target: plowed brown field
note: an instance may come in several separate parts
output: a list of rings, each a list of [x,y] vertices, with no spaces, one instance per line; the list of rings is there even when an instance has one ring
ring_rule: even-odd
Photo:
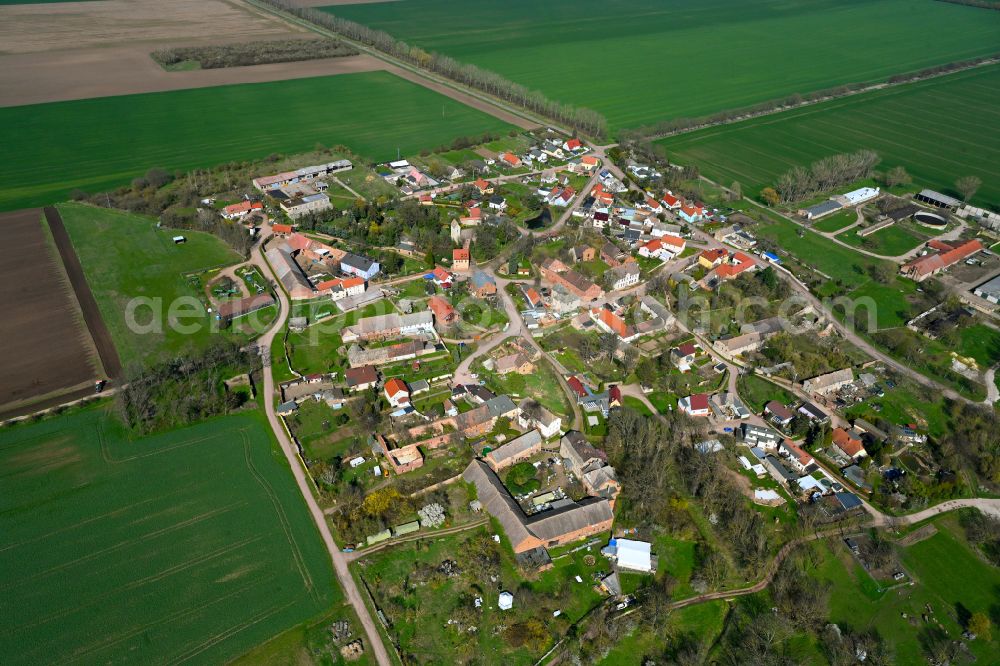
[[[41,209],[30,209],[0,214],[0,232],[4,236],[0,248],[0,355],[0,415],[11,415],[84,395],[92,390],[93,381],[106,375],[70,280],[52,240],[47,232]],[[113,364],[117,366],[117,357],[112,346]]]

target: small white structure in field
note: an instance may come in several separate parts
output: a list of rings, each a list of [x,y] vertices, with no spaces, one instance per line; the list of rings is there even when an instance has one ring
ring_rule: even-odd
[[[361,465],[365,463],[365,458],[360,456],[354,458],[350,461],[350,465],[352,468],[356,468]]]
[[[510,610],[512,607],[514,598],[512,594],[506,591],[502,591],[499,596],[498,606],[500,610]]]

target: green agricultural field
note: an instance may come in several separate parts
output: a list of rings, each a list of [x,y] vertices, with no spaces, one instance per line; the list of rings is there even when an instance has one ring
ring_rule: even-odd
[[[187,242],[176,246],[171,239],[178,231],[157,228],[152,218],[80,204],[68,203],[59,206],[59,210],[124,366],[130,363],[152,361],[162,354],[171,354],[206,344],[211,335],[212,318],[202,303],[206,300],[198,288],[199,280],[188,280],[187,274],[239,261],[239,256],[215,236],[202,232],[184,231]],[[135,331],[128,324],[127,306],[135,298],[161,299],[150,303],[162,305],[162,325],[159,330]],[[171,304],[183,298],[191,303],[177,312],[184,315],[181,325],[197,324],[196,331],[187,334],[168,320]],[[135,309],[134,321],[146,325],[153,320],[151,308],[146,306]],[[266,312],[269,317],[275,316],[272,308]]]
[[[507,131],[509,124],[384,71],[344,75],[0,108],[0,124],[6,128],[5,158],[0,164],[0,211],[63,201],[76,187],[91,192],[124,185],[154,166],[172,171],[214,166],[225,162],[263,158],[272,153],[302,153],[313,149],[317,142],[327,146],[347,145],[356,153],[375,160],[395,158],[398,149],[405,154],[448,143],[458,136]]]
[[[0,526],[5,546],[0,552],[0,610],[4,618],[0,649],[7,663],[225,663],[280,633],[328,611],[340,598],[328,557],[286,463],[259,411],[218,418],[187,428],[131,442],[102,408],[93,408],[38,423],[0,430],[0,463],[5,471],[0,499]]]
[[[741,182],[745,192],[756,192],[775,181],[778,175],[797,165],[805,166],[822,157],[867,148],[875,150],[882,157],[881,170],[902,164],[919,184],[951,193],[955,179],[974,174],[984,182],[974,200],[984,205],[1000,206],[1000,133],[995,129],[1000,123],[1000,66],[994,65],[915,83],[836,100],[778,114],[668,138],[660,142],[674,161],[697,164],[705,175],[722,183]]]
[[[325,8],[334,14],[384,30],[405,41],[492,70],[560,101],[591,108],[606,115],[612,128],[632,127],[670,118],[694,117],[845,83],[884,79],[893,74],[1000,51],[1000,14],[931,0],[679,0],[665,4],[656,0],[512,0],[501,3],[471,0],[458,13],[452,0],[341,5]]]
[[[919,246],[925,242],[925,237],[919,235],[902,226],[894,225],[864,237],[857,235],[857,229],[850,229],[838,235],[837,239],[850,245],[884,256],[893,257],[902,255]]]

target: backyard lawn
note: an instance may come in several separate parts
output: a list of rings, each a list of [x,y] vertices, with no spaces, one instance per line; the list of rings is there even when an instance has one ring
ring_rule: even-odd
[[[592,590],[591,571],[608,570],[605,559],[597,555],[592,566],[585,563],[586,552],[573,553],[554,560],[553,568],[528,581],[515,568],[513,554],[506,539],[497,545],[489,535],[503,532],[496,524],[413,544],[403,544],[365,558],[359,571],[391,625],[390,631],[398,642],[402,653],[415,663],[428,663],[447,655],[450,663],[460,663],[477,655],[487,663],[533,664],[569,626],[600,601],[601,596]],[[515,596],[512,610],[499,612],[497,605],[499,590],[509,591]],[[452,575],[440,573],[440,567],[448,561],[458,567]],[[513,626],[522,629],[532,628],[530,642],[518,638],[526,632],[509,630]],[[474,604],[475,597],[482,597],[482,607],[477,609]],[[478,627],[474,634],[464,630],[469,624]],[[448,625],[448,619],[458,620],[459,625]],[[498,582],[492,582],[487,575],[497,575]],[[585,583],[574,581],[578,574]],[[558,617],[552,617],[555,610],[561,611]]]
[[[512,372],[502,376],[485,370],[481,370],[481,375],[488,378],[487,383],[496,393],[505,393],[516,396],[533,398],[554,414],[565,417],[573,413],[557,377],[548,362],[543,359],[535,361],[535,369],[532,373],[525,375]]]
[[[784,404],[789,404],[794,401],[794,394],[762,377],[751,374],[741,374],[738,379],[738,391],[740,396],[745,402],[748,407],[756,413],[761,413],[766,403],[772,400],[777,400]]]
[[[830,620],[857,630],[875,628],[894,653],[896,663],[924,663],[922,644],[936,628],[921,620],[929,603],[934,623],[940,622],[948,637],[959,640],[962,629],[960,618],[966,613],[982,612],[991,613],[996,603],[995,591],[1000,583],[1000,571],[981,560],[965,543],[951,516],[934,521],[939,531],[929,538],[902,549],[901,558],[904,569],[916,585],[899,586],[887,591],[868,574],[839,541],[833,539],[816,547],[822,557],[815,576],[833,584],[830,599]],[[981,638],[968,643],[972,653],[980,659],[992,660],[1000,646],[996,638],[987,641]],[[902,618],[903,612],[915,622]]]

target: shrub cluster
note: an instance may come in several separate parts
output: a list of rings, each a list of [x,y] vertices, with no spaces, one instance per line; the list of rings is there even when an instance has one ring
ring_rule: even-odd
[[[225,68],[273,63],[292,62],[357,55],[359,51],[341,42],[330,39],[297,39],[253,42],[211,46],[174,48],[155,51],[150,56],[165,69],[185,62],[197,62],[202,69]]]

